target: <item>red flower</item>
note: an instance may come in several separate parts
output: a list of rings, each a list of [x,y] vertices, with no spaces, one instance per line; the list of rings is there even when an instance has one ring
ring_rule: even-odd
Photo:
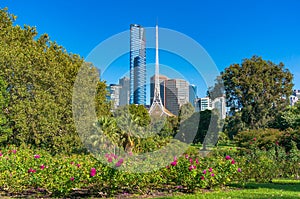
[[[37,171],[31,168],[28,170],[28,173],[35,173]]]
[[[196,166],[192,165],[189,167],[189,169],[190,171],[196,169]]]
[[[233,160],[232,159],[231,164],[235,164],[235,161]]]
[[[254,137],[253,140],[254,141],[256,141],[258,139]]]
[[[79,169],[81,165],[79,163],[76,165]]]
[[[34,156],[35,159],[39,159],[40,157],[41,156],[37,154],[35,155]]]
[[[119,160],[115,165],[116,167],[120,167],[122,164],[124,160],[123,159],[122,157],[120,160],[119,158]]]
[[[72,165],[75,163],[73,161],[69,163]]]
[[[91,168],[90,172],[90,176],[93,177],[96,175],[96,169],[95,168]]]
[[[173,166],[176,166],[177,165],[177,161],[175,161],[171,162],[172,167]]]
[[[204,180],[206,178],[203,176],[201,176],[201,180]]]
[[[73,181],[74,181],[74,177],[71,177],[70,180]]]
[[[199,160],[197,158],[195,162],[197,163],[195,164],[199,164]]]
[[[42,170],[46,167],[42,164],[41,166],[40,166],[41,171]]]

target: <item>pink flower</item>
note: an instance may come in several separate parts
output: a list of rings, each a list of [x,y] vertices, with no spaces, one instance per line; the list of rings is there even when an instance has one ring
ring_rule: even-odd
[[[74,177],[71,177],[70,180],[73,181],[74,181]]]
[[[122,164],[124,160],[122,158],[120,159],[119,160],[115,165],[116,167],[120,167]]]
[[[256,141],[258,139],[254,137],[253,140],[254,141]]]
[[[95,168],[91,168],[90,172],[90,176],[93,177],[96,175],[96,169]]]
[[[206,174],[206,170],[203,170],[203,174]]]
[[[187,154],[185,154],[185,158],[188,159],[189,157],[189,155]]]
[[[184,186],[179,186],[181,185],[175,187],[178,189],[182,189],[183,187]]]
[[[81,165],[79,163],[76,165],[79,169]]]
[[[107,158],[108,162],[112,162],[112,157],[109,157]]]
[[[12,150],[12,153],[16,154],[16,150],[14,150],[16,149]]]
[[[214,177],[216,175],[213,173],[211,173],[211,176]]]
[[[197,163],[195,164],[199,164],[199,160],[197,158],[195,162]]]
[[[171,162],[172,167],[173,166],[176,166],[177,165],[177,161],[175,161]]]
[[[204,180],[206,178],[203,176],[201,176],[201,180]]]
[[[233,160],[232,159],[231,164],[235,164],[235,161]]]
[[[196,169],[196,166],[192,165],[189,167],[189,169],[190,171]]]
[[[40,169],[42,170],[46,167],[43,165],[44,164],[40,165]]]
[[[228,154],[225,158],[226,160],[230,160],[231,158]]]
[[[72,165],[75,163],[73,161],[69,163]]]
[[[168,169],[170,169],[170,166],[168,165],[165,167]]]
[[[209,168],[209,172],[212,172],[214,170],[211,168]]]
[[[35,159],[39,159],[40,157],[41,156],[37,154],[35,155],[34,156]]]
[[[128,154],[130,156],[134,155],[133,154],[131,150]]]
[[[191,158],[190,157],[189,161],[192,165],[193,163],[193,159]]]
[[[238,168],[237,171],[240,172],[242,171],[241,168]]]
[[[3,155],[0,151],[0,157],[3,156]]]
[[[28,173],[35,173],[37,171],[31,168],[28,170]]]
[[[112,156],[115,160],[116,158],[117,160],[118,156],[114,154],[111,154],[111,158]]]

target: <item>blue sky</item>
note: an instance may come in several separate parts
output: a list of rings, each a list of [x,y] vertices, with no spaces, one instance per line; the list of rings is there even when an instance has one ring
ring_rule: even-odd
[[[237,0],[209,0],[176,1],[164,0],[139,1],[133,0],[113,0],[109,1],[93,0],[74,0],[70,1],[56,0],[41,1],[33,0],[20,1],[14,0],[1,0],[0,7],[8,7],[10,12],[18,16],[16,24],[36,26],[39,33],[48,33],[50,38],[66,48],[68,52],[76,53],[86,58],[89,54],[99,43],[112,36],[128,29],[131,23],[137,23],[147,27],[155,26],[157,18],[160,27],[176,30],[194,39],[208,52],[220,71],[234,63],[240,63],[242,59],[257,55],[276,63],[283,62],[294,75],[295,88],[300,89],[300,1],[294,0],[281,1],[271,0],[253,0],[249,1]],[[183,61],[169,62],[170,56],[162,52],[160,56],[160,62],[175,68],[184,67],[190,68],[187,62],[185,66]],[[128,57],[124,56],[112,63],[129,69]],[[147,62],[154,60],[154,53],[150,51],[147,55]],[[199,88],[198,95],[204,96],[206,88]],[[115,83],[113,77],[107,77],[109,83]]]

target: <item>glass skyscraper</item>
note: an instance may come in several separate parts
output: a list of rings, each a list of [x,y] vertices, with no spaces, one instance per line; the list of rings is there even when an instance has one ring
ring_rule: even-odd
[[[145,45],[146,41],[145,36],[145,30],[142,26],[135,24],[131,24],[130,27],[130,104],[139,104],[146,105],[146,52]]]

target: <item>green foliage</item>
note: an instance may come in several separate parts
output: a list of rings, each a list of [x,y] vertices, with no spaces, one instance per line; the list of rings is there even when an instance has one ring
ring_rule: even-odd
[[[6,142],[8,137],[10,136],[12,131],[11,130],[9,126],[9,122],[7,116],[8,113],[7,106],[9,102],[9,99],[7,91],[7,86],[5,82],[0,78],[0,142]]]
[[[274,128],[279,128],[277,129],[285,130],[289,128],[295,129],[300,128],[300,103],[298,102],[293,106],[289,106],[276,117],[275,120],[270,123],[270,126]]]
[[[236,124],[241,124],[237,126],[229,122],[231,128],[240,128],[235,130],[237,132],[246,129],[255,129],[268,126],[266,125],[277,116],[279,112],[283,110],[288,104],[288,96],[290,96],[292,89],[292,74],[286,69],[282,63],[278,64],[275,64],[270,61],[264,61],[261,57],[253,56],[252,58],[243,60],[242,64],[231,64],[221,75],[223,80],[226,94],[227,106],[230,107],[230,115],[235,117],[230,120]],[[286,96],[285,100],[281,97]],[[227,130],[230,132],[231,129]]]
[[[234,139],[239,147],[251,148],[254,146],[253,145],[258,147],[261,149],[268,149],[272,148],[275,144],[279,144],[280,138],[285,133],[277,129],[257,129],[259,130],[252,129],[254,130],[243,131],[238,134]]]
[[[194,139],[193,143],[203,143],[204,145],[207,144],[214,144],[214,139],[216,142],[217,143],[219,133],[221,129],[220,127],[220,123],[219,116],[216,110],[206,110],[200,112],[200,118],[198,121],[198,128],[196,136]]]
[[[44,34],[37,38],[38,33],[35,28],[29,26],[19,27],[12,24],[15,17],[7,12],[7,10],[0,10],[0,63],[1,67],[0,76],[7,84],[8,88],[9,101],[7,105],[8,115],[8,119],[11,123],[12,132],[7,139],[8,143],[17,144],[26,143],[47,148],[54,152],[62,151],[71,152],[82,147],[82,145],[76,131],[73,119],[72,106],[72,97],[74,84],[79,68],[84,67],[91,71],[96,72],[95,67],[84,64],[84,60],[77,55],[67,53],[65,49],[49,39],[48,35]],[[98,115],[108,114],[109,107],[103,99],[105,95],[103,89],[104,83],[99,80],[95,102],[102,108],[97,110]]]

